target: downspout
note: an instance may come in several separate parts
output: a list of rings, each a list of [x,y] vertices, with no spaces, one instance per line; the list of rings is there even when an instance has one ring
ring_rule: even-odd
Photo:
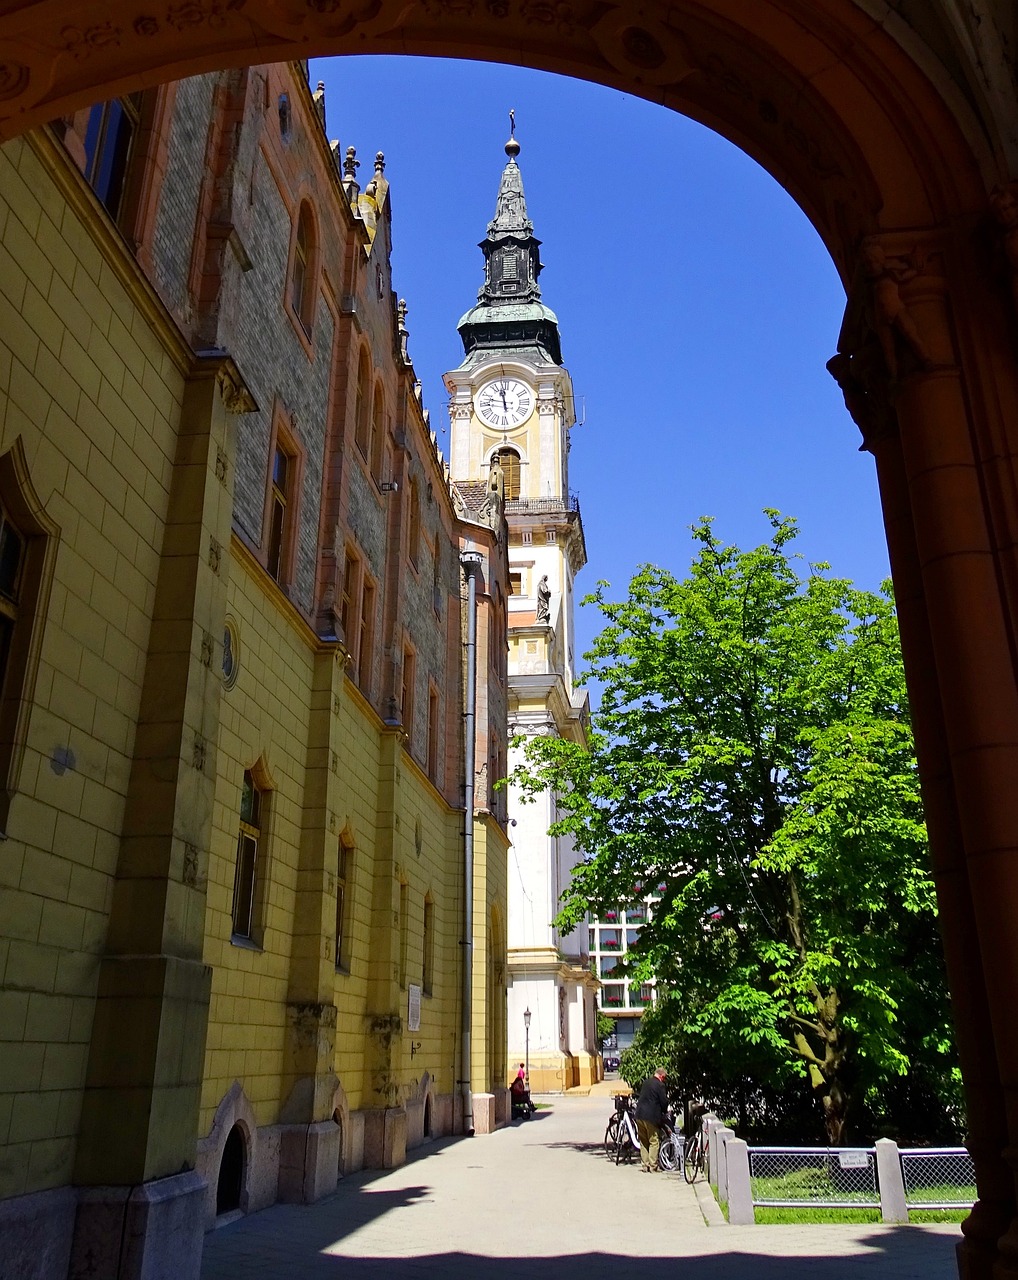
[[[461,1061],[463,1100],[463,1129],[465,1135],[472,1136],[474,1132],[471,1080],[472,1052],[471,1038],[472,1022],[474,854],[474,813],[476,729],[476,575],[482,563],[482,555],[477,552],[462,552],[460,560],[468,590],[467,605],[466,676],[464,724],[464,880],[463,990],[461,1035],[462,1039]]]

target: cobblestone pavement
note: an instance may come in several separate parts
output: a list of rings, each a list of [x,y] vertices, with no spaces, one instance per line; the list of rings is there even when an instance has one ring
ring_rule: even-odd
[[[336,1194],[313,1206],[278,1206],[220,1228],[206,1236],[202,1280],[470,1280],[478,1276],[508,1280],[674,1280],[686,1261],[695,1260],[696,1280],[924,1280],[957,1280],[953,1249],[960,1236],[957,1226],[897,1227],[873,1226],[734,1227],[706,1224],[695,1195],[678,1174],[643,1175],[637,1164],[616,1167],[605,1159],[601,1144],[611,1102],[596,1097],[548,1099],[552,1108],[490,1136],[437,1142],[418,1150],[404,1167],[388,1172],[362,1172],[343,1179]]]

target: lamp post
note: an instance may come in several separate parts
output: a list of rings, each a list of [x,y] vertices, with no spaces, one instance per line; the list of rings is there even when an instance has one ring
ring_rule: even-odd
[[[529,1032],[531,1021],[531,1012],[528,1006],[523,1015],[525,1030],[525,1075],[528,1091],[530,1087],[529,1072]]]

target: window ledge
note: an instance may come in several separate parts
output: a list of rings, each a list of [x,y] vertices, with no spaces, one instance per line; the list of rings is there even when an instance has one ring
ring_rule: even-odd
[[[241,935],[231,934],[230,943],[238,948],[257,952],[263,952],[264,948],[254,940],[248,937]]]

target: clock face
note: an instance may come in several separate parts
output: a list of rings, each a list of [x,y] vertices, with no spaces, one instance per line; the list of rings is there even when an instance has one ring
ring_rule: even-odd
[[[523,423],[531,414],[534,404],[533,392],[524,382],[511,378],[503,377],[492,380],[481,387],[476,396],[476,410],[478,417],[488,425],[497,429],[514,428]]]

